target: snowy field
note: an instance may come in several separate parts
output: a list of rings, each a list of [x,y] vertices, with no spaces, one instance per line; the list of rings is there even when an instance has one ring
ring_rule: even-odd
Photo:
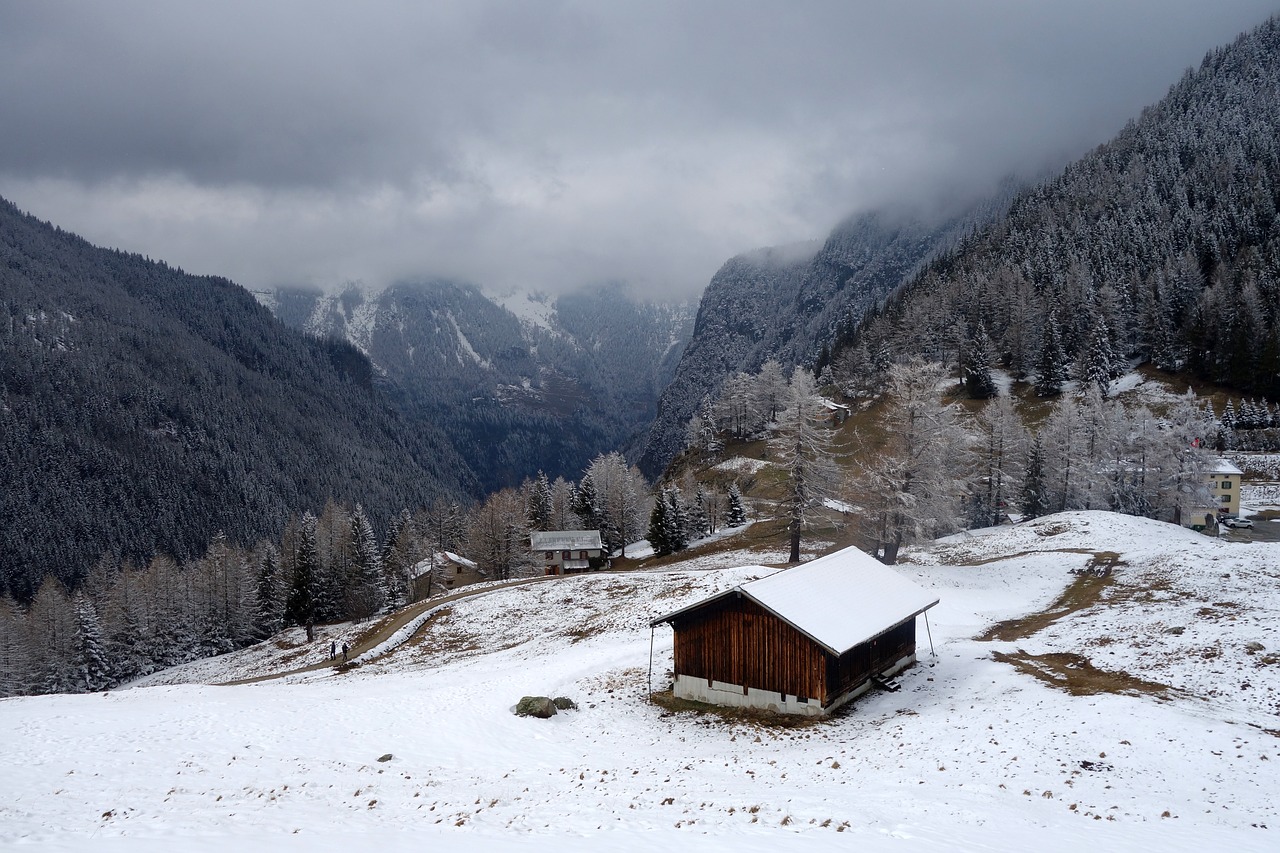
[[[92,694],[0,700],[0,724],[9,734],[0,781],[0,847],[37,850],[419,850],[650,850],[657,846],[714,850],[1081,850],[1280,850],[1280,606],[1280,561],[1276,546],[1222,542],[1155,522],[1097,513],[1072,513],[946,541],[910,553],[902,574],[939,592],[941,603],[919,627],[921,664],[903,674],[899,693],[869,693],[832,720],[789,729],[666,710],[649,703],[651,618],[762,573],[698,563],[670,573],[645,572],[562,579],[461,601],[441,613],[393,655],[339,675],[328,671],[238,687],[174,684]],[[1035,661],[1063,654],[1111,688],[1095,693],[1065,690],[1026,668],[992,658],[997,653]],[[1085,605],[1023,629],[1017,639],[975,640],[999,621],[1045,610],[1069,588],[1083,591]],[[511,707],[525,694],[570,696],[581,707],[547,720],[514,717]],[[247,657],[230,656],[169,675],[216,682],[240,673]],[[654,631],[653,685],[666,687],[671,665],[671,630]],[[255,671],[286,651],[258,651]]]

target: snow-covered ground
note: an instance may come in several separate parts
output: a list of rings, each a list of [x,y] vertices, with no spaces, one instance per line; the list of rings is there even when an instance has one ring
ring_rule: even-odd
[[[572,577],[456,602],[393,655],[341,674],[328,671],[232,688],[191,684],[0,701],[0,729],[8,733],[0,776],[0,846],[46,850],[401,850],[649,850],[656,846],[718,850],[1079,850],[1272,850],[1280,848],[1279,558],[1276,546],[1222,542],[1155,522],[1097,513],[1071,513],[948,540],[910,554],[902,574],[939,592],[941,602],[920,627],[921,664],[903,674],[899,693],[869,693],[831,721],[788,729],[665,710],[649,703],[651,618],[760,574],[760,569],[715,569],[705,558],[678,571]],[[992,656],[1078,654],[1105,674],[1163,688],[1073,695]],[[999,620],[1041,611],[1079,578],[1070,571],[1107,565],[1110,575],[1091,579],[1098,601],[1011,641],[974,639]],[[511,707],[525,694],[570,696],[581,706],[548,720],[515,717]],[[671,631],[653,631],[653,686],[664,687],[671,667]],[[230,655],[223,671],[210,661],[186,674],[212,683],[238,674]]]

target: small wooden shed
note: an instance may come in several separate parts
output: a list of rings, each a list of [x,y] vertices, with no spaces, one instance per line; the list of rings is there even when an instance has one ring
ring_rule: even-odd
[[[654,620],[651,625],[670,623],[674,632],[674,696],[716,704],[810,715],[824,715],[868,690],[878,680],[887,679],[916,661],[916,618],[938,603],[940,599],[854,547],[741,585]]]

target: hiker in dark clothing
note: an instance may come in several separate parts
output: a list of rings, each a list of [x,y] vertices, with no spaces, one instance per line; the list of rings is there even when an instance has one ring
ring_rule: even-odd
[[[345,641],[342,645],[342,658],[345,663],[348,657],[348,646]]]
[[[330,660],[334,660],[336,657],[336,650],[337,652],[336,641],[331,640],[330,649]]]

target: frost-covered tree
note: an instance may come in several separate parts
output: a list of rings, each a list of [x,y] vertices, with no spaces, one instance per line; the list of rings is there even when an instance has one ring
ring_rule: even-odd
[[[991,400],[975,418],[976,440],[971,449],[974,461],[974,472],[970,495],[970,524],[975,527],[993,526],[1001,522],[1019,489],[1019,483],[1026,457],[1027,435],[1011,399],[1006,396]]]
[[[92,692],[106,688],[112,683],[111,665],[97,612],[86,593],[78,592],[72,596],[71,605],[74,616],[74,635],[72,640],[71,655],[72,678],[77,692]]]
[[[726,495],[725,525],[729,527],[739,527],[748,523],[743,498],[736,482],[729,485]]]
[[[940,363],[915,359],[889,368],[881,421],[884,427],[884,444],[863,454],[862,468],[857,477],[860,500],[871,512],[881,560],[893,565],[902,544],[957,530],[960,524],[965,475],[964,462],[967,438],[956,417],[955,410],[941,399],[947,375]]]
[[[786,472],[785,492],[781,502],[787,523],[789,546],[789,563],[799,563],[802,531],[811,525],[813,510],[837,490],[837,476],[833,461],[830,431],[821,422],[824,401],[817,393],[812,374],[798,367],[791,376],[788,405],[778,418],[777,436],[773,443],[773,451],[779,467]]]
[[[996,357],[990,338],[983,323],[979,323],[975,332],[967,347],[963,367],[965,391],[970,399],[986,399],[996,396],[998,390],[993,373]]]
[[[348,554],[350,567],[346,589],[346,615],[356,619],[365,619],[377,613],[383,607],[387,596],[386,583],[379,545],[370,523],[361,505],[357,504],[350,517]]]
[[[1060,394],[1068,374],[1068,359],[1063,347],[1062,338],[1058,322],[1055,315],[1047,323],[1036,367],[1035,391],[1038,395],[1044,397],[1056,396]]]
[[[288,624],[308,626],[316,622],[316,588],[320,574],[319,555],[316,539],[317,518],[308,511],[301,518],[291,536],[292,551],[289,562],[289,591],[286,602],[285,619]]]
[[[269,637],[280,631],[284,624],[284,589],[279,552],[275,545],[266,542],[261,548],[257,561],[257,576],[254,615],[260,637]]]
[[[628,465],[622,455],[616,452],[596,456],[581,480],[584,486],[590,481],[596,496],[599,526],[602,538],[610,551],[621,551],[621,556],[625,557],[625,544],[645,535],[649,510],[648,501],[649,486],[637,468]]]
[[[1019,505],[1024,516],[1028,518],[1037,518],[1049,512],[1049,501],[1045,467],[1045,453],[1041,437],[1038,433],[1031,437],[1027,448],[1025,465],[1019,495]]]
[[[552,504],[552,493],[551,486],[546,474],[540,470],[534,480],[526,485],[527,501],[526,518],[530,531],[544,531],[556,528],[551,528]]]

